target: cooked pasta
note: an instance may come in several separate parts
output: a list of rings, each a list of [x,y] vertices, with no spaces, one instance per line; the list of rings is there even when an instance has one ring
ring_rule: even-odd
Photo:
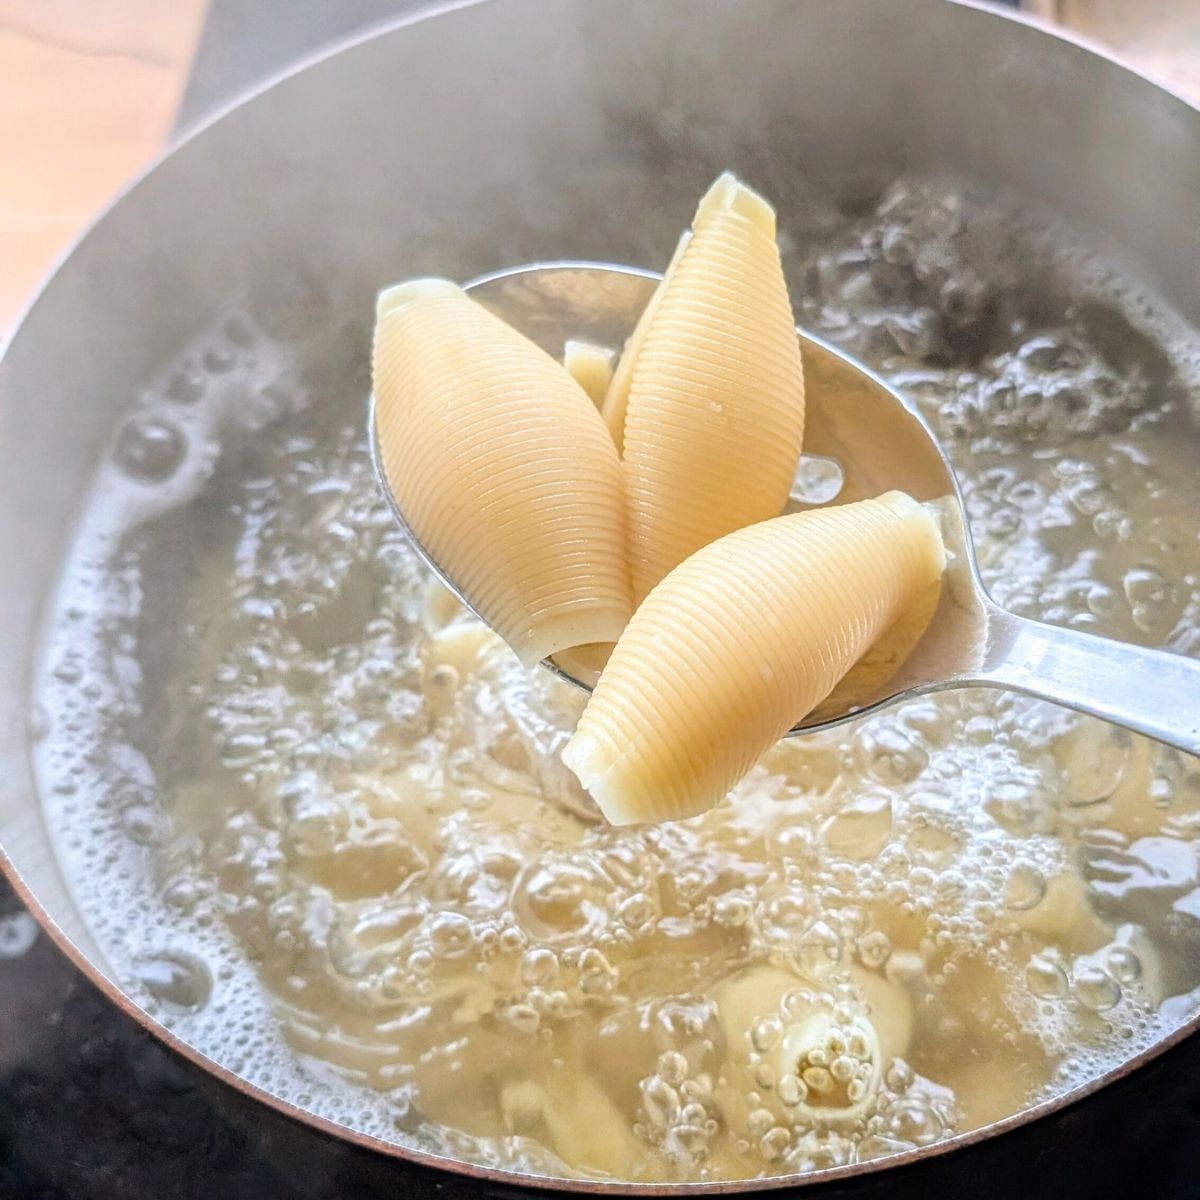
[[[602,404],[613,377],[615,354],[612,349],[582,340],[573,339],[566,341],[564,349],[563,364],[570,375],[583,389],[599,409]]]
[[[612,824],[682,818],[697,814],[717,803],[773,743],[820,702],[862,654],[944,570],[944,550],[937,522],[926,510],[904,493],[892,492],[877,499],[780,517],[730,534],[686,559],[642,603],[617,645],[563,757]]]
[[[699,203],[690,238],[686,236],[625,351],[605,402],[605,418],[623,450],[629,502],[629,553],[635,603],[685,557],[726,533],[780,514],[787,499],[800,454],[804,420],[804,389],[801,357],[775,235],[775,213],[768,203],[729,173],[722,175]]]
[[[600,408],[618,451],[623,453],[626,415],[635,364],[639,357],[639,353],[662,297],[693,234],[689,231],[682,235],[662,279],[656,287],[624,347]]]
[[[446,280],[417,280],[390,288],[379,297],[373,361],[377,440],[381,463],[399,507],[416,536],[477,611],[528,664],[573,646],[616,641],[630,614],[622,472],[618,456],[595,405],[560,364]]]

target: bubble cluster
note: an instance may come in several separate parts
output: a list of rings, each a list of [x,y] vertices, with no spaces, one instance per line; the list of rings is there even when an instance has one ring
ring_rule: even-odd
[[[230,1069],[328,1119],[449,1156],[520,1170],[658,1180],[720,1180],[819,1169],[925,1146],[1096,1076],[1187,1014],[1200,960],[1200,771],[1193,762],[1090,720],[1015,696],[969,690],[921,700],[775,748],[722,806],[690,822],[610,829],[559,759],[584,698],[542,671],[530,673],[424,572],[378,495],[362,428],[368,319],[325,282],[298,276],[201,335],[135,404],[112,439],[53,606],[30,723],[47,815],[68,879],[122,985],[157,1018]],[[1002,603],[1069,626],[1200,653],[1200,550],[1195,541],[1195,436],[1178,398],[1188,367],[1098,273],[1055,260],[1001,212],[946,182],[899,182],[853,212],[830,205],[786,240],[801,321],[859,354],[915,397],[958,466],[986,580]]]
[[[848,222],[831,237],[827,235],[797,268],[802,271],[804,287],[797,301],[799,323],[824,333],[864,360],[883,365],[901,359],[944,366],[971,362],[989,345],[1002,315],[1000,303],[1004,290],[1017,287],[1016,269],[1005,257],[997,228],[990,229],[991,241],[971,234],[981,215],[971,209],[958,189],[933,183],[901,183],[887,188],[869,214]],[[964,243],[977,253],[964,253]]]
[[[1101,346],[1090,340],[1084,322],[1078,317],[1074,323],[1055,333],[1040,333],[987,359],[976,372],[959,374],[954,397],[945,401],[935,414],[940,432],[946,437],[978,439],[984,447],[1038,443],[1124,431],[1151,400],[1154,379],[1147,365],[1134,361],[1119,369],[1104,360]]]

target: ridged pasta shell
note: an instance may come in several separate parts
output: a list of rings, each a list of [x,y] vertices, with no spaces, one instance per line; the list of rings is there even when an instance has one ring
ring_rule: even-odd
[[[690,230],[681,236],[668,267],[639,318],[630,336],[626,341],[601,405],[601,410],[619,454],[624,452],[625,426],[629,395],[632,384],[635,364],[661,299],[692,236]]]
[[[682,559],[728,532],[778,515],[786,503],[800,454],[804,423],[804,384],[800,351],[775,235],[775,213],[768,203],[729,173],[718,179],[699,204],[690,238],[685,239],[627,347],[604,406],[610,430],[620,423],[629,502],[629,552],[635,604]]]
[[[945,555],[935,519],[911,497],[894,491],[874,500],[784,516],[730,534],[690,557],[663,580],[638,609],[615,648],[563,757],[612,824],[685,818],[717,803],[788,729],[814,708],[855,662],[942,573]]]
[[[399,507],[416,536],[476,610],[528,665],[573,646],[616,641],[630,614],[622,472],[618,456],[595,405],[559,363],[446,280],[419,280],[388,289],[379,297],[373,359],[376,426],[381,463]]]

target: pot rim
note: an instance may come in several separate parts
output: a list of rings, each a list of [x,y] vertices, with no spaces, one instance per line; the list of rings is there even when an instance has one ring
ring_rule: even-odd
[[[770,1192],[825,1184],[892,1171],[934,1159],[1007,1133],[1065,1109],[1139,1069],[1200,1030],[1200,1013],[1154,1044],[1087,1083],[991,1123],[911,1151],[817,1171],[743,1180],[679,1183],[645,1183],[560,1178],[472,1164],[369,1135],[308,1111],[242,1077],[184,1040],[140,1007],[75,943],[42,906],[0,844],[0,871],[58,949],[122,1012],[157,1039],[224,1084],[290,1118],[330,1137],[425,1168],[496,1184],[578,1194],[663,1197]],[[96,213],[58,256],[19,311],[0,347],[0,368],[8,350],[53,280],[64,270],[80,245],[160,166],[231,113],[294,76],[349,49],[404,28],[457,11],[505,2],[501,0],[431,0],[424,6],[399,18],[386,18],[305,55],[242,90],[178,133]],[[1166,83],[1146,76],[1118,53],[1094,40],[1031,15],[981,0],[942,0],[993,19],[1020,24],[1106,61],[1109,65],[1150,85],[1186,109],[1200,114],[1200,107]]]

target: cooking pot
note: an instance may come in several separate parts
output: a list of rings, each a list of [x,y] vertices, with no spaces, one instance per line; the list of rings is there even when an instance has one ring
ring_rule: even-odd
[[[29,686],[42,606],[93,466],[118,419],[145,383],[232,294],[265,294],[298,270],[345,280],[366,320],[374,290],[396,277],[432,272],[464,279],[512,263],[565,258],[661,264],[705,184],[725,166],[744,172],[788,211],[800,175],[811,185],[858,180],[865,189],[902,171],[945,172],[1009,190],[1059,214],[1090,244],[1149,286],[1190,323],[1200,326],[1200,113],[1093,50],[986,7],[933,0],[481,0],[438,5],[305,65],[234,106],[170,152],[123,195],[78,243],[33,302],[0,363],[0,557],[10,565],[0,586],[0,833],[5,871],[50,935],[105,994],[168,1045],[242,1092],[333,1135],[367,1144],[369,1139],[291,1106],[205,1057],[125,996],[62,875],[40,811],[30,764],[32,722]],[[932,1159],[1062,1109],[1190,1035],[1197,1020],[1079,1092],[909,1155],[805,1176],[804,1183],[891,1171],[907,1159]],[[510,1175],[433,1159],[389,1143],[369,1144],[408,1161],[400,1188],[438,1190],[442,1170],[476,1178],[492,1194],[524,1185]],[[680,1192],[704,1188],[566,1184],[587,1190]],[[799,1182],[786,1177],[707,1190],[773,1188]]]

